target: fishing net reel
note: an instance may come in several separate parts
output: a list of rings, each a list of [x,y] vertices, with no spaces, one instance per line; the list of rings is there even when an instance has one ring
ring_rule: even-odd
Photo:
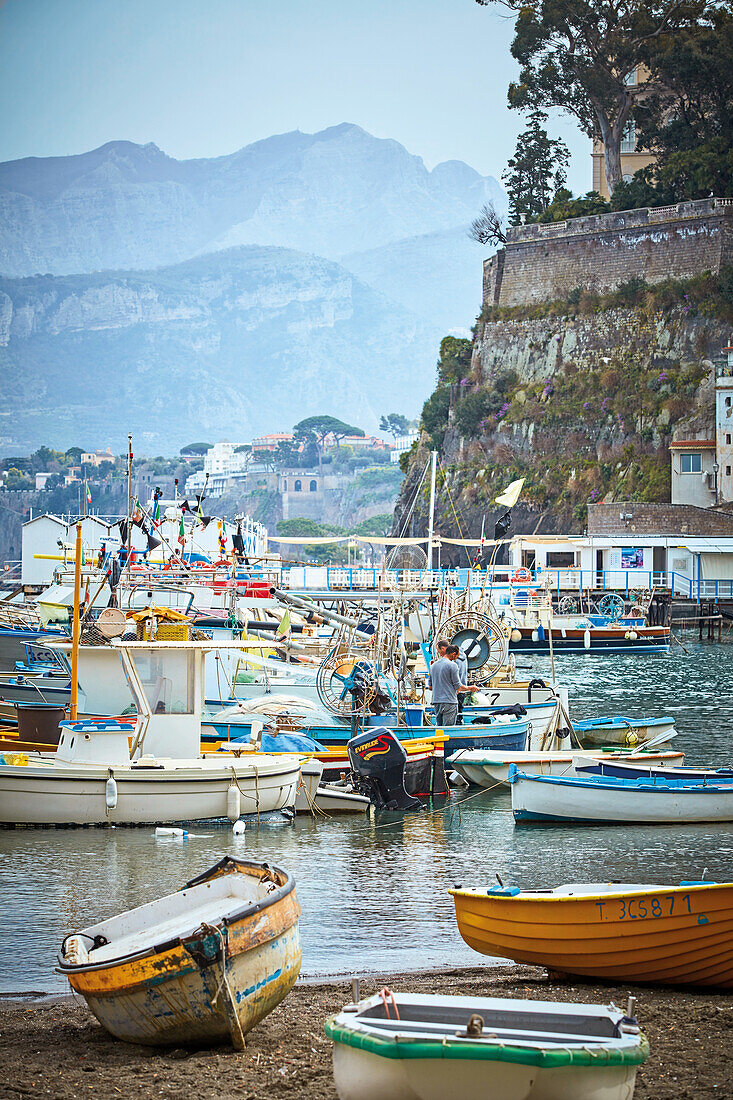
[[[480,686],[489,682],[506,663],[508,654],[508,638],[501,623],[497,620],[471,610],[458,613],[443,621],[439,631],[440,636],[448,638],[450,644],[457,645],[466,656],[468,668],[466,681],[471,685]],[[436,640],[433,645],[433,654],[437,657]]]
[[[319,699],[324,707],[341,718],[349,718],[358,713],[368,712],[379,699],[379,682],[376,668],[373,662],[358,654],[333,650],[320,665],[316,677],[316,687]]]
[[[625,602],[621,596],[616,593],[608,593],[599,600],[598,609],[601,615],[605,616],[612,621],[617,621],[623,616],[625,608]]]

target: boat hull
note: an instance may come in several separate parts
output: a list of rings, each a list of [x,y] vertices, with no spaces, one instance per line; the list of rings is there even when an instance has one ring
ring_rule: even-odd
[[[625,1100],[633,1095],[636,1076],[636,1066],[597,1068],[576,1067],[560,1068],[545,1068],[465,1057],[460,1061],[429,1059],[399,1060],[336,1044],[333,1057],[334,1080],[340,1100],[432,1100],[475,1100],[480,1097],[484,1100]]]
[[[446,760],[447,765],[459,773],[471,784],[481,787],[494,786],[498,783],[509,785],[509,769],[513,764],[526,774],[562,776],[575,774],[574,763],[575,755],[587,760],[593,755],[580,749],[576,752],[543,752],[485,753],[480,751],[462,752]],[[664,763],[670,765],[681,764],[684,758],[683,752],[650,752],[644,753],[624,753],[618,755],[618,760],[631,763],[646,764]],[[615,759],[612,755],[599,753],[594,759],[605,762]]]
[[[521,775],[510,777],[512,789],[512,809],[516,822],[534,821],[545,822],[626,824],[635,823],[696,823],[733,821],[733,786],[704,788],[700,786],[684,788],[656,785],[653,780],[643,786],[631,782],[622,787],[623,781],[609,781],[607,785],[593,779],[533,776],[525,777]]]
[[[235,774],[240,794],[241,815],[261,813],[293,806],[300,779],[300,764],[297,756],[278,757],[275,765],[264,764],[255,771],[234,759],[230,765],[207,768],[182,767],[170,768],[79,765],[62,767],[52,761],[47,765],[0,765],[0,825],[136,825],[216,819],[228,817],[227,795]],[[111,776],[117,785],[117,805],[110,809],[106,804],[106,783]]]
[[[552,629],[552,652],[556,654],[578,654],[599,655],[629,651],[649,653],[668,652],[670,647],[670,630],[666,627],[633,627],[636,638],[625,637],[631,632],[628,626],[620,628],[590,627],[590,644],[586,646],[585,629]],[[538,633],[536,628],[520,627],[521,640],[509,642],[509,652],[550,654],[550,643],[547,635],[533,639],[533,635]]]
[[[285,998],[297,979],[302,957],[298,925],[300,907],[293,887],[278,891],[271,904],[268,899],[239,916],[213,926],[204,924],[190,936],[169,940],[140,957],[130,957],[85,967],[61,966],[73,990],[84,997],[93,1014],[106,1030],[121,1040],[149,1045],[173,1045],[230,1040],[240,1050],[244,1044],[243,1036]]]
[[[673,718],[648,720],[642,719],[599,719],[575,722],[575,731],[582,744],[590,746],[600,746],[617,745],[625,747],[636,745],[642,745],[653,738],[657,744],[664,743],[676,735],[675,722]]]
[[[708,885],[674,887],[620,888],[618,893],[600,893],[583,897],[492,896],[480,891],[452,890],[459,931],[465,942],[480,954],[548,967],[552,970],[580,976],[637,982],[733,988],[733,885]]]

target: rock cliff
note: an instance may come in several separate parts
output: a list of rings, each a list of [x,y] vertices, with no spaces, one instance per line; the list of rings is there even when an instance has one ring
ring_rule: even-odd
[[[108,441],[119,450],[132,430],[142,452],[171,453],[193,438],[247,439],[319,412],[332,412],[360,425],[375,426],[381,412],[413,402],[417,391],[412,364],[433,360],[436,331],[358,280],[337,264],[288,249],[236,248],[153,271],[0,280],[0,361],[4,398],[0,413],[0,442],[8,452],[34,446],[40,438],[67,447],[83,438],[89,446]]]

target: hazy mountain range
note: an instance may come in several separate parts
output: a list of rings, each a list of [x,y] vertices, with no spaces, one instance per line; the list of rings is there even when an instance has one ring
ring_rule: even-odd
[[[468,328],[480,307],[483,249],[467,238],[466,227],[487,199],[505,202],[497,182],[456,161],[429,170],[395,141],[378,139],[346,123],[312,135],[295,132],[268,138],[223,158],[177,161],[152,145],[114,142],[77,156],[0,163],[0,357],[4,399],[0,408],[0,444],[4,450],[41,443],[121,446],[129,429],[144,438],[146,450],[170,451],[196,437],[249,438],[252,433],[285,428],[301,417],[323,410],[373,429],[381,412],[402,411],[413,416],[432,388],[439,339],[450,329]]]

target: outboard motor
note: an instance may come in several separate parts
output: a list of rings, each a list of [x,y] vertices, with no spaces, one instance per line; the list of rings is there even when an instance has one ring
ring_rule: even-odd
[[[363,732],[349,740],[347,747],[355,787],[359,792],[368,796],[377,808],[393,810],[417,810],[422,808],[420,801],[407,793],[404,784],[404,776],[407,754],[394,733],[389,728],[377,727]]]

